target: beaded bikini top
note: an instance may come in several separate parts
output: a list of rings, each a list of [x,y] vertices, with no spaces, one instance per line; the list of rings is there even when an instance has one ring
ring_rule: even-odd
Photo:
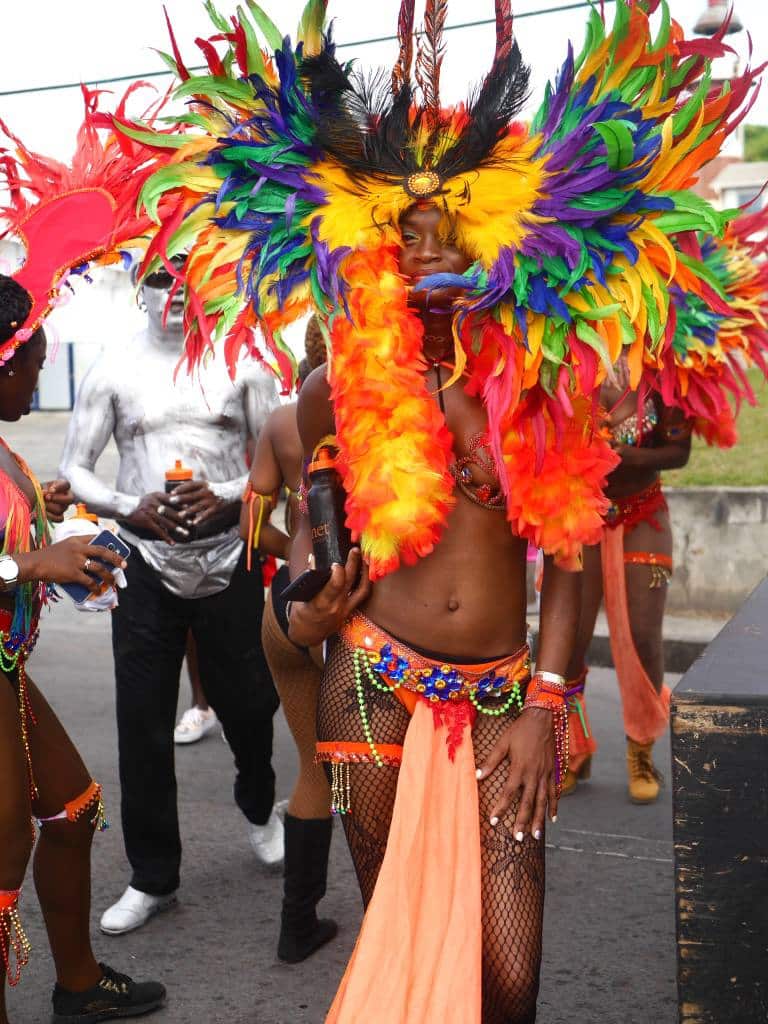
[[[42,492],[38,481],[23,459],[11,450],[0,437],[0,444],[6,449],[33,486],[34,501],[31,505],[29,499],[9,474],[0,468],[0,554],[12,554],[16,552],[26,552],[35,547],[45,546],[49,540],[49,532]],[[37,625],[41,609],[49,598],[49,586],[31,581],[18,586],[15,593],[14,608],[9,626],[7,613],[0,624],[0,636],[4,645],[13,651],[31,648],[37,633]]]
[[[639,446],[650,443],[653,432],[659,421],[658,413],[655,404],[649,397],[645,402],[640,416],[636,413],[632,414],[613,426],[610,432],[615,442],[620,445]]]
[[[498,471],[490,447],[486,433],[480,432],[470,437],[468,453],[459,458],[451,465],[450,470],[460,491],[474,503],[491,510],[506,510],[506,500],[500,484]],[[491,477],[492,482],[478,484],[474,480],[472,467],[476,467]]]

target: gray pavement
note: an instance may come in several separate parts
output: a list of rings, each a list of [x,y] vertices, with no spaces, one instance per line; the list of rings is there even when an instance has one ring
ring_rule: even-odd
[[[256,865],[246,840],[244,823],[231,798],[231,754],[216,733],[196,746],[177,749],[177,767],[184,860],[179,906],[126,937],[112,938],[98,933],[98,916],[122,891],[129,877],[120,835],[113,684],[108,617],[79,614],[66,599],[46,618],[30,670],[71,732],[94,776],[102,782],[114,827],[94,840],[93,931],[97,956],[137,977],[158,977],[169,989],[168,1007],[151,1018],[161,1024],[321,1024],[355,939],[360,919],[359,898],[340,827],[336,829],[325,910],[340,922],[339,938],[302,965],[288,967],[275,960],[281,879]],[[654,807],[635,807],[626,800],[621,719],[615,680],[608,670],[595,670],[590,681],[590,716],[601,746],[590,780],[562,803],[558,823],[547,831],[548,890],[539,1024],[675,1024],[676,1014],[670,787]],[[48,1020],[53,969],[30,876],[21,907],[35,953],[19,987],[8,997],[11,1019],[18,1024],[37,1024]],[[66,416],[39,413],[2,432],[44,478],[54,473]],[[289,796],[296,764],[288,731],[281,714],[277,720],[275,754],[279,798]],[[659,743],[657,763],[668,776],[669,742]],[[180,704],[189,698],[184,684]]]

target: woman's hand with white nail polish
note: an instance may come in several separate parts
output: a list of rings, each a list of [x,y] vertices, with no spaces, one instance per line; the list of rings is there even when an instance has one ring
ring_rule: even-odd
[[[552,806],[554,767],[554,745],[551,712],[545,709],[525,709],[502,733],[486,759],[477,769],[476,774],[480,785],[506,762],[507,779],[490,812],[491,825],[498,820],[516,803],[513,831],[519,842],[527,832],[543,831],[548,802]]]

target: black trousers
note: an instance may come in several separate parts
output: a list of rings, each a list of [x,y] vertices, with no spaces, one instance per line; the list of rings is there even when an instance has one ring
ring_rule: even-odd
[[[200,673],[205,696],[221,722],[235,760],[234,799],[246,818],[254,824],[265,824],[274,802],[275,778],[272,767],[273,717],[279,702],[261,647],[260,631],[263,608],[263,583],[258,564],[249,574],[243,553],[228,588],[211,596],[187,600],[173,595],[163,586],[159,575],[145,563],[138,551],[133,548],[126,572],[129,587],[120,592],[118,608],[112,613],[112,637],[116,679],[122,823],[127,856],[133,871],[131,886],[152,895],[166,895],[178,889],[181,855],[173,742],[180,673],[189,629],[196,640]]]

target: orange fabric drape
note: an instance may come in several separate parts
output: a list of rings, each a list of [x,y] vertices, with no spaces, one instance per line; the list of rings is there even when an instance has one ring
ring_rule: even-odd
[[[636,651],[630,625],[626,589],[624,554],[624,526],[618,526],[604,529],[601,543],[604,601],[608,621],[611,650],[622,700],[625,734],[639,744],[653,743],[667,730],[669,720],[671,692],[665,684],[658,695],[644,668]]]
[[[325,1022],[331,1024],[481,1024],[481,959],[482,951],[479,811],[470,715],[466,715],[461,742],[449,752],[444,725],[437,727],[432,705],[407,693],[412,718],[406,734],[391,827],[381,871],[348,967]]]

